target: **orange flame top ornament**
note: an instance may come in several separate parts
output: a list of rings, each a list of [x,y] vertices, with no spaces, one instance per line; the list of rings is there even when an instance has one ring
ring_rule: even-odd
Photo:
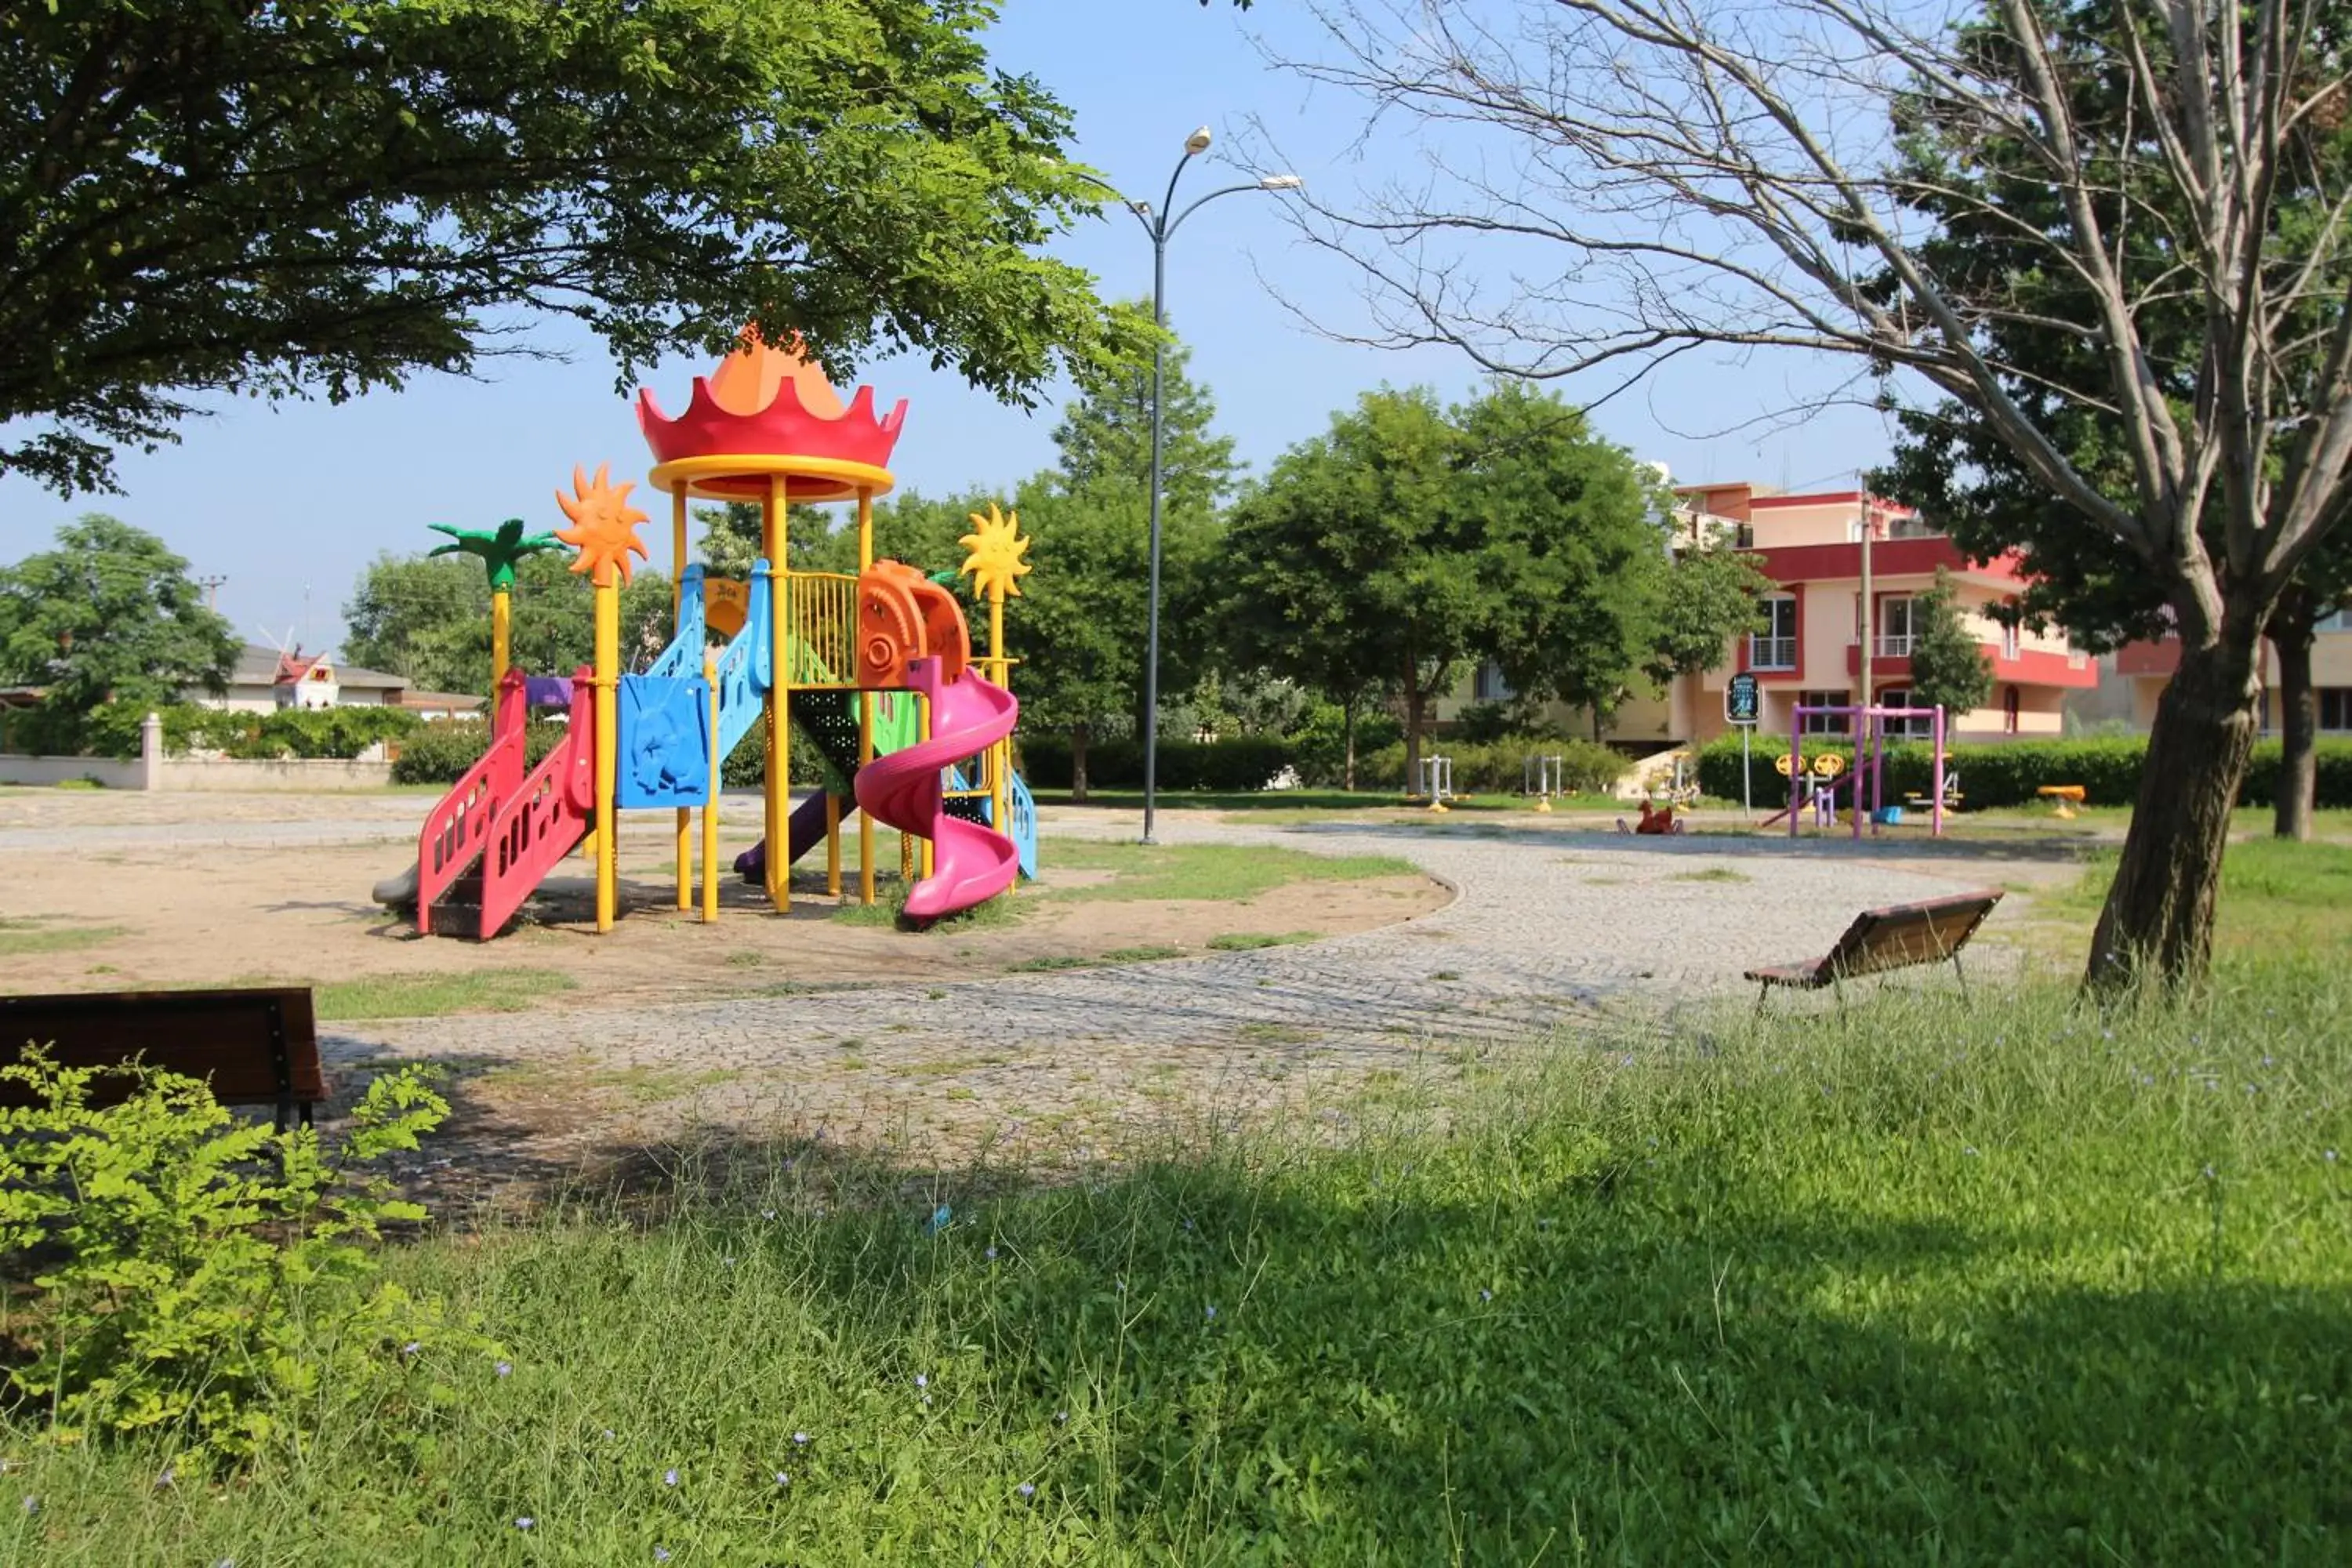
[[[625,585],[632,575],[631,555],[650,558],[650,551],[635,533],[636,526],[649,520],[647,514],[626,503],[635,483],[626,480],[615,489],[609,480],[609,464],[600,464],[592,482],[583,468],[575,465],[572,497],[557,490],[555,500],[573,526],[555,531],[555,537],[577,550],[571,571],[588,574],[600,587],[615,580]]]
[[[861,385],[845,406],[818,363],[791,348],[771,346],[746,327],[737,348],[707,377],[696,377],[687,412],[674,419],[665,415],[648,389],[638,393],[638,421],[656,464],[652,482],[667,491],[686,481],[697,494],[729,500],[758,500],[767,491],[763,475],[783,474],[795,479],[793,500],[843,500],[862,488],[877,493],[890,487],[887,465],[908,406],[901,398],[886,418],[876,418],[874,389]]]

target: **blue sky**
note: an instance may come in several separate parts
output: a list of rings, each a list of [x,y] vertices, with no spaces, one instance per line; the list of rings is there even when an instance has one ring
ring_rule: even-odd
[[[553,527],[552,492],[578,461],[641,475],[646,451],[599,345],[561,325],[545,326],[535,341],[570,352],[571,363],[502,363],[481,382],[439,377],[342,405],[234,404],[185,427],[181,446],[121,459],[122,495],[61,500],[16,477],[0,479],[0,561],[44,547],[59,523],[85,510],[105,510],[163,536],[201,573],[226,575],[218,603],[243,636],[293,631],[314,649],[340,636],[340,608],[362,566],[378,552],[426,548],[430,521],[481,526],[512,514]],[[1156,199],[1188,132],[1204,122],[1218,132],[1220,153],[1237,148],[1255,120],[1325,200],[1342,202],[1378,170],[1351,145],[1361,114],[1352,100],[1267,68],[1252,36],[1311,48],[1305,16],[1280,0],[1243,15],[1183,0],[1009,0],[991,47],[1002,65],[1038,74],[1075,111],[1079,155],[1135,194]],[[1340,327],[1360,320],[1352,275],[1300,244],[1270,206],[1283,197],[1247,194],[1202,208],[1170,248],[1171,320],[1194,349],[1193,370],[1217,397],[1220,426],[1254,469],[1325,426],[1329,413],[1380,383],[1429,383],[1455,396],[1475,384],[1471,367],[1446,350],[1389,352],[1333,342],[1300,325],[1261,279]],[[1692,357],[1604,405],[1596,419],[1606,435],[1688,479],[1752,478],[1770,484],[1843,485],[1887,448],[1880,419],[1854,410],[1830,410],[1792,429],[1736,429],[1823,385],[1823,370],[1802,361]],[[1005,488],[1052,461],[1053,400],[1031,414],[1000,405],[951,375],[886,362],[865,370],[884,403],[904,395],[913,405],[893,464],[901,485],[934,492],[975,484]],[[1150,289],[1150,250],[1132,220],[1114,210],[1056,247],[1112,294],[1141,297]],[[678,361],[650,378],[666,406],[680,407],[698,363]],[[1194,193],[1236,171],[1209,166],[1187,173]]]

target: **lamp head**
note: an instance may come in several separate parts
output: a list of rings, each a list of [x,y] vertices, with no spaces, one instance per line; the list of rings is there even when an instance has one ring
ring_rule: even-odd
[[[1293,174],[1281,174],[1264,177],[1258,183],[1260,188],[1268,191],[1287,191],[1300,189],[1304,184],[1301,177]]]
[[[1210,127],[1203,125],[1194,131],[1184,142],[1184,148],[1187,157],[1196,155],[1208,150],[1212,143],[1213,134]]]

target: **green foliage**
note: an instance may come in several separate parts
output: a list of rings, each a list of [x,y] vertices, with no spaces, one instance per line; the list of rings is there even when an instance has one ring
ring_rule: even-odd
[[[2092,805],[2129,805],[2137,799],[2147,746],[2145,736],[1948,744],[1946,765],[1961,773],[1965,808],[1981,809],[2036,804],[2038,786],[2082,784]],[[1932,748],[1923,742],[1889,744],[1886,776],[1889,799],[1898,802],[1906,792],[1927,794],[1932,773]],[[1699,752],[1699,778],[1706,795],[1738,800],[1740,742],[1736,735],[1716,738]],[[2317,805],[2352,807],[2352,742],[2328,742],[2317,747]],[[2283,750],[2276,740],[2258,742],[2238,795],[2242,805],[2267,805],[2276,797]],[[1790,782],[1775,771],[1773,759],[1787,750],[1787,738],[1758,734],[1751,744],[1750,773],[1756,802],[1785,800]],[[1804,747],[1809,756],[1825,749],[1851,753],[1851,744],[1834,737],[1808,736]]]
[[[1282,737],[1238,735],[1206,743],[1163,736],[1157,748],[1157,786],[1161,793],[1260,791],[1285,768],[1298,765],[1298,747]],[[1071,745],[1066,737],[1050,733],[1023,735],[1019,742],[1022,769],[1033,788],[1057,791],[1072,788],[1074,768]],[[1141,742],[1125,738],[1091,743],[1087,752],[1089,784],[1104,788],[1140,788],[1144,780]]]
[[[1759,600],[1776,586],[1748,554],[1718,546],[1721,541],[1711,541],[1702,547],[1685,548],[1677,553],[1664,579],[1658,603],[1658,621],[1643,672],[1661,686],[1677,676],[1696,674],[1719,668],[1728,655],[1733,637],[1759,628]]]
[[[2000,988],[1967,1006],[1933,978],[1851,988],[1847,1012],[1778,1005],[1761,1026],[1706,1012],[1563,1036],[1540,1053],[1425,1053],[1418,1066],[1323,1089],[1236,1132],[1226,1103],[1050,1181],[1008,1184],[1002,1162],[946,1173],[803,1145],[673,1156],[663,1194],[403,1248],[396,1277],[488,1315],[527,1353],[454,1414],[339,1405],[307,1453],[201,1499],[154,1487],[154,1453],[23,1451],[9,1482],[67,1531],[47,1552],[94,1563],[2325,1563],[2343,1558],[2343,1476],[2351,1469],[2352,994],[2318,968],[2224,969],[2216,993],[2180,1008],[2097,1016],[2053,987]]]
[[[215,1459],[247,1459],[299,1428],[319,1407],[372,1405],[401,1382],[401,1364],[427,1339],[438,1349],[478,1342],[446,1325],[432,1304],[382,1279],[373,1247],[385,1222],[422,1220],[425,1212],[357,1168],[396,1151],[414,1151],[448,1110],[413,1068],[376,1078],[352,1114],[350,1132],[331,1154],[312,1128],[280,1131],[234,1118],[197,1079],[133,1068],[134,1090],[118,1105],[93,1104],[104,1088],[100,1069],[61,1067],[37,1052],[0,1068],[0,1080],[30,1103],[0,1110],[0,1258],[13,1285],[10,1318],[26,1357],[7,1369],[8,1385],[60,1443],[160,1431]]]
[[[1911,700],[1913,706],[1942,706],[1948,716],[1964,714],[1983,707],[1990,700],[1994,685],[1993,664],[1957,608],[1957,592],[1947,570],[1939,565],[1932,589],[1911,599],[1912,637],[1910,662]]]
[[[1139,346],[1132,360],[1091,367],[1078,375],[1076,391],[1052,435],[1058,452],[1057,472],[1063,488],[1076,493],[1106,485],[1129,491],[1149,489],[1153,373],[1148,346]],[[1209,392],[1190,377],[1191,349],[1172,340],[1165,349],[1161,375],[1163,422],[1162,461],[1164,511],[1192,515],[1209,515],[1231,494],[1240,472],[1232,439],[1211,433],[1216,409]],[[1147,300],[1119,307],[1141,331],[1148,331],[1150,306]]]
[[[391,782],[399,784],[452,784],[476,763],[488,749],[490,729],[486,719],[439,721],[423,726],[404,742],[391,767]],[[540,719],[528,723],[525,730],[526,766],[534,766],[565,739],[569,726]]]
[[[1306,784],[1340,787],[1347,784],[1350,716],[1338,704],[1323,700],[1310,707],[1288,736],[1295,749],[1294,763]],[[1402,740],[1402,725],[1394,713],[1382,707],[1353,714],[1352,737],[1357,756]]]
[[[1442,755],[1452,760],[1454,789],[1463,794],[1517,794],[1526,783],[1526,759],[1532,754],[1560,756],[1562,785],[1571,794],[1606,794],[1629,769],[1627,758],[1607,746],[1583,739],[1517,735],[1483,743],[1450,739],[1433,742],[1427,754]],[[1391,745],[1368,755],[1361,770],[1369,784],[1407,788],[1405,756],[1402,745]]]
[[[145,716],[152,710],[162,721],[165,752],[175,756],[201,751],[243,760],[313,759],[350,760],[380,742],[399,742],[429,728],[415,711],[380,706],[354,706],[319,710],[283,709],[265,713],[229,711],[185,703],[153,707],[113,701],[92,710],[79,727],[82,752],[91,755],[127,758],[140,754]]]
[[[396,556],[386,553],[364,569],[343,609],[348,629],[341,652],[350,662],[406,677],[418,689],[489,696],[492,659],[491,590],[483,571],[456,556],[432,554]],[[525,554],[516,566],[511,608],[510,657],[513,668],[535,675],[567,676],[593,659],[593,586],[585,575],[569,571],[570,552]],[[621,591],[621,648],[624,666],[640,668],[667,645],[673,626],[670,581],[659,573],[640,570]]]
[[[995,14],[978,0],[457,0],[397,5],[310,0],[253,6],[79,1],[11,8],[0,81],[28,128],[0,150],[0,224],[15,239],[0,284],[0,465],[63,491],[108,486],[115,447],[167,441],[198,394],[355,395],[429,371],[466,373],[503,351],[514,319],[540,309],[581,320],[604,339],[624,383],[669,352],[721,350],[748,321],[776,341],[800,334],[846,376],[866,354],[912,349],[1005,398],[1025,399],[1070,358],[1132,358],[1136,331],[1106,316],[1081,270],[1045,254],[1046,241],[1101,200],[1067,153],[1069,115],[1034,78],[992,69],[980,37]]]
[[[90,512],[59,529],[55,547],[0,569],[0,682],[46,686],[44,749],[65,754],[81,750],[80,722],[92,710],[111,700],[144,709],[174,702],[187,689],[223,690],[238,650],[226,621],[204,605],[202,591],[187,577],[187,563],[154,536],[103,514]]]

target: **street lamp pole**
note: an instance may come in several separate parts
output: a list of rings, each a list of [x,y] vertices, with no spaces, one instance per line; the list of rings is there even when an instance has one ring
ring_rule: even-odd
[[[1171,211],[1178,184],[1189,163],[1212,144],[1212,132],[1203,125],[1188,137],[1158,209],[1131,200],[1125,204],[1147,233],[1153,247],[1152,314],[1156,331],[1152,373],[1149,527],[1148,611],[1144,727],[1145,803],[1141,844],[1155,845],[1158,704],[1164,465],[1165,258],[1168,243],[1182,222],[1202,205],[1222,196],[1249,191],[1280,192],[1297,189],[1303,182],[1294,174],[1269,175],[1256,181],[1223,187],[1197,198],[1181,211]]]

